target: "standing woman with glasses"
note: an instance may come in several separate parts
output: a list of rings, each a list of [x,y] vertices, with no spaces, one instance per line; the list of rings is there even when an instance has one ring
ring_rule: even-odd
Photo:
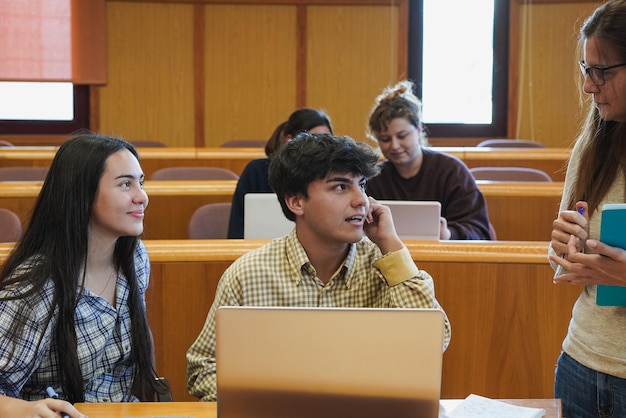
[[[574,146],[569,162],[559,216],[553,223],[549,259],[554,268],[562,267],[563,273],[555,277],[555,283],[585,285],[574,306],[569,327],[558,362],[555,379],[555,397],[563,400],[563,416],[570,418],[605,417],[626,417],[626,306],[598,306],[596,302],[597,284],[626,286],[626,251],[599,242],[601,208],[606,203],[625,203],[626,185],[626,0],[616,0],[600,5],[584,23],[580,31],[579,42],[583,59],[580,64],[584,76],[583,91],[588,94],[588,115]]]

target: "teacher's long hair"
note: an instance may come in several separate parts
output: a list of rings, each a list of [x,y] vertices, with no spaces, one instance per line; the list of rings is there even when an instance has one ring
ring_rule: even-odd
[[[589,96],[588,101],[589,110],[578,140],[582,142],[581,154],[578,162],[579,166],[577,179],[573,182],[573,188],[570,192],[569,208],[574,208],[577,201],[584,200],[588,202],[590,216],[598,207],[602,199],[607,193],[617,175],[625,175],[620,169],[626,167],[626,122],[606,121],[601,119],[597,108]],[[614,0],[599,6],[592,15],[587,18],[580,29],[579,42],[578,46],[581,51],[586,40],[593,37],[602,49],[603,54],[611,53],[620,58],[619,62],[626,62],[626,0]]]

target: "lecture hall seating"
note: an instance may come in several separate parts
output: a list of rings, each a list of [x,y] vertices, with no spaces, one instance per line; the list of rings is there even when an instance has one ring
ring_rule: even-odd
[[[157,169],[170,166],[209,166],[227,168],[239,175],[250,160],[266,157],[263,148],[182,148],[169,147],[165,148],[140,148],[139,151],[143,170],[148,178]],[[468,167],[485,166],[516,166],[536,168],[549,173],[555,182],[564,182],[565,166],[570,150],[566,148],[545,148],[497,149],[473,147],[432,147],[434,149],[454,155],[463,160]],[[0,147],[0,167],[15,165],[49,166],[56,151],[56,147]]]
[[[552,222],[557,215],[563,184],[558,182],[546,183],[489,183],[477,182],[487,201],[490,220],[496,231],[499,240],[533,241],[548,239],[552,228]],[[211,181],[148,181],[144,184],[150,200],[144,221],[144,239],[182,239],[187,238],[188,221],[195,210],[205,204],[219,202],[231,202],[236,185],[235,180]],[[19,215],[22,222],[26,223],[35,200],[41,186],[40,182],[25,182],[20,184],[4,183],[0,184],[0,207],[6,207]]]
[[[548,242],[407,242],[407,246],[418,266],[434,276],[437,298],[447,313],[452,325],[452,341],[443,358],[442,398],[463,398],[472,393],[494,398],[551,398],[555,364],[569,320],[573,303],[581,289],[576,286],[552,284],[552,271],[546,260]],[[200,331],[213,300],[217,283],[223,272],[237,257],[267,242],[263,240],[167,241],[148,241],[146,245],[151,261],[151,281],[147,297],[150,324],[154,335],[158,373],[169,378],[175,401],[195,400],[186,393],[186,351]],[[0,260],[4,260],[11,245],[0,244]]]

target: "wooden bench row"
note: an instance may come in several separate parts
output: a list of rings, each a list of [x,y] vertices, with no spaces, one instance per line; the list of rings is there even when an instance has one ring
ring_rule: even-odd
[[[487,166],[512,166],[536,168],[544,171],[552,177],[554,181],[564,181],[565,163],[569,157],[570,150],[566,148],[546,148],[496,149],[473,147],[432,147],[434,149],[454,155],[463,160],[468,167]],[[227,168],[240,175],[249,160],[266,157],[262,148],[167,148],[143,148],[139,149],[142,167],[147,177],[159,168],[175,166],[210,166]],[[0,149],[0,167],[13,166],[49,166],[56,151],[55,147],[9,147]]]
[[[479,186],[487,201],[490,219],[495,229],[499,240],[538,241],[549,239],[553,221],[556,217],[563,187],[563,183],[499,183],[479,182]],[[235,180],[222,180],[218,181],[146,181],[145,187],[150,199],[144,223],[144,239],[186,239],[188,222],[194,210],[202,205],[215,202],[230,202],[236,185]],[[41,182],[0,182],[0,206],[16,212],[24,223],[28,221],[32,207],[41,187]]]
[[[408,242],[407,246],[418,267],[429,272],[434,278],[437,298],[448,315],[452,325],[452,341],[444,356],[442,390],[442,398],[463,398],[472,392],[494,398],[553,398],[554,367],[568,324],[573,303],[581,289],[575,286],[552,284],[552,271],[546,260],[548,242],[458,242]],[[234,260],[246,252],[261,245],[266,241],[219,240],[201,241],[145,241],[151,260],[151,282],[147,297],[149,317],[155,340],[158,372],[170,379],[175,401],[193,400],[186,392],[186,351],[198,335],[214,298],[217,283],[223,272]],[[4,260],[12,245],[2,244],[0,248],[0,260]]]

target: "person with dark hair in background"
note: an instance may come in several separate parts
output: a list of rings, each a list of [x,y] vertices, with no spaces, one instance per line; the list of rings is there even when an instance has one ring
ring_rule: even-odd
[[[28,227],[3,266],[0,286],[0,417],[52,417],[62,413],[74,418],[83,417],[71,404],[77,402],[120,402],[154,399],[155,391],[168,390],[156,380],[151,332],[147,321],[144,295],[148,286],[150,266],[145,247],[138,237],[143,231],[143,220],[148,198],[143,188],[144,177],[135,148],[124,140],[92,134],[81,134],[63,143],[55,155],[34,207]],[[50,393],[58,394],[59,399],[50,398]]]
[[[626,306],[599,306],[596,301],[597,285],[611,285],[626,286],[626,251],[599,241],[602,206],[609,203],[625,203],[626,192],[626,0],[617,0],[603,3],[584,22],[579,33],[579,47],[582,60],[578,63],[583,76],[582,90],[589,95],[587,116],[572,150],[568,165],[558,217],[554,220],[549,252],[550,264],[556,269],[564,271],[554,278],[554,282],[584,286],[573,308],[569,326],[558,361],[555,376],[555,397],[562,399],[564,417],[573,418],[626,417],[626,339],[623,334],[626,327]]]
[[[366,195],[365,186],[367,181],[378,174],[378,156],[369,146],[346,137],[303,132],[277,150],[270,162],[270,183],[276,193],[285,216],[296,223],[292,232],[240,257],[224,273],[219,282],[214,301],[201,332],[187,352],[189,393],[203,401],[216,401],[215,316],[217,308],[224,305],[360,307],[379,308],[433,308],[443,310],[436,299],[432,277],[426,272],[417,268],[409,252],[396,233],[390,209]],[[451,334],[449,320],[445,318],[444,349],[448,346]]]
[[[332,133],[332,126],[329,118],[323,111],[309,108],[302,108],[293,112],[286,121],[278,125],[266,144],[265,151],[267,157],[249,162],[243,171],[238,181],[232,200],[228,231],[228,238],[244,238],[244,196],[248,193],[273,193],[268,180],[268,171],[270,158],[274,151],[287,141],[293,138],[301,131],[307,131],[313,133]]]
[[[421,101],[413,94],[413,84],[409,81],[401,81],[394,86],[386,88],[377,98],[369,119],[369,137],[376,140],[386,160],[382,164],[381,174],[368,183],[368,193],[376,199],[397,200],[440,201],[442,214],[440,220],[440,240],[490,240],[490,226],[486,202],[469,170],[461,160],[453,156],[429,149],[425,129],[422,122],[422,112]]]

